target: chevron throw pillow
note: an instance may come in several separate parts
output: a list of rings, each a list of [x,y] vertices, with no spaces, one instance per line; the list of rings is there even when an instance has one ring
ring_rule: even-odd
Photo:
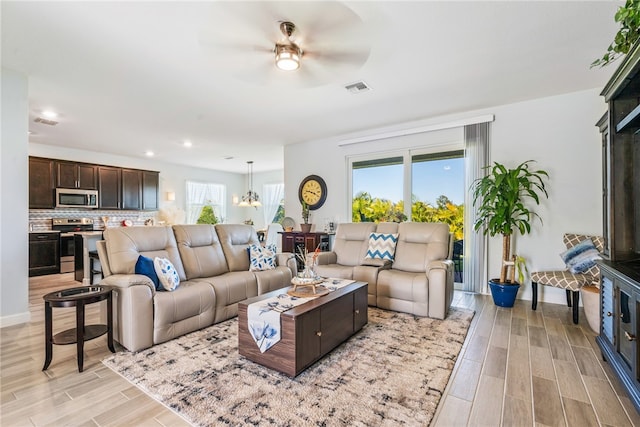
[[[398,234],[371,233],[369,238],[368,249],[365,258],[372,259],[384,259],[393,261],[397,242],[398,240]]]

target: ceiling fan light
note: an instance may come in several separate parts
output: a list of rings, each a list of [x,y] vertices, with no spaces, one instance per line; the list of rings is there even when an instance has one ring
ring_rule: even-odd
[[[277,45],[275,51],[275,63],[277,68],[284,71],[294,71],[300,67],[300,60],[301,54],[300,50],[297,46],[292,44],[293,45]]]

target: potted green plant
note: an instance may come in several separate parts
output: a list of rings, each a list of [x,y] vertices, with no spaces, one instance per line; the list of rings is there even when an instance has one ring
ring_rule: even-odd
[[[474,224],[474,230],[478,231],[482,229],[483,233],[491,236],[502,235],[503,241],[501,273],[499,279],[491,279],[489,283],[494,302],[499,306],[512,307],[520,285],[514,278],[515,274],[513,269],[510,281],[507,277],[509,267],[520,270],[519,280],[523,281],[522,267],[524,267],[524,258],[511,255],[511,240],[514,232],[519,232],[523,235],[530,233],[533,217],[541,218],[524,204],[529,198],[539,205],[541,195],[548,196],[544,181],[549,176],[545,170],[531,170],[530,165],[534,160],[529,160],[522,163],[513,169],[509,169],[500,163],[494,162],[493,166],[484,167],[490,171],[487,176],[478,179],[472,184],[473,205],[478,208],[477,218]]]
[[[313,224],[309,224],[310,211],[309,206],[305,201],[302,201],[302,210],[301,215],[302,213],[303,224],[299,225],[301,226],[301,231],[307,233],[309,233],[311,229],[312,225]]]

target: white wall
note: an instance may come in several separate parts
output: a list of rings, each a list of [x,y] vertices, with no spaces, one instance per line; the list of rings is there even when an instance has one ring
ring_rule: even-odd
[[[0,207],[0,327],[26,322],[30,319],[28,300],[28,163],[27,149],[28,129],[28,105],[27,98],[28,86],[26,77],[10,70],[2,68],[1,75],[1,120],[2,124],[0,158],[0,186],[1,190]]]
[[[595,123],[607,109],[598,89],[588,90],[410,123],[410,127],[439,123],[444,123],[485,114],[495,114],[491,137],[491,159],[512,166],[529,159],[535,159],[539,167],[550,172],[549,197],[537,210],[545,223],[542,227],[537,221],[530,235],[516,237],[514,249],[528,260],[528,266],[531,271],[543,269],[562,269],[563,264],[558,254],[563,251],[562,234],[566,232],[601,234],[601,152],[600,137]],[[430,145],[443,147],[450,143],[460,141],[463,137],[462,129],[458,128],[339,147],[339,139],[306,142],[285,147],[285,166],[286,212],[299,222],[301,218],[297,192],[300,181],[308,174],[318,174],[327,181],[329,195],[324,206],[314,213],[318,218],[333,217],[338,222],[349,222],[348,177],[347,156],[409,147]],[[488,258],[490,277],[498,276],[501,256],[501,237],[490,238]],[[565,303],[564,291],[543,286],[539,293],[539,300]],[[531,299],[530,286],[523,286],[518,298]]]

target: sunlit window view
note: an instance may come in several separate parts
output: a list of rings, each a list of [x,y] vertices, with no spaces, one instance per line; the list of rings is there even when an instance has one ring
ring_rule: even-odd
[[[352,162],[352,222],[401,222],[409,220],[416,222],[443,222],[448,224],[454,237],[454,250],[453,259],[455,266],[455,282],[462,282],[462,268],[464,221],[464,155],[462,150],[452,152],[432,154],[412,155],[411,160],[411,201],[403,200],[404,188],[404,165],[402,156],[371,160]],[[410,212],[404,208],[407,201],[411,207]]]

